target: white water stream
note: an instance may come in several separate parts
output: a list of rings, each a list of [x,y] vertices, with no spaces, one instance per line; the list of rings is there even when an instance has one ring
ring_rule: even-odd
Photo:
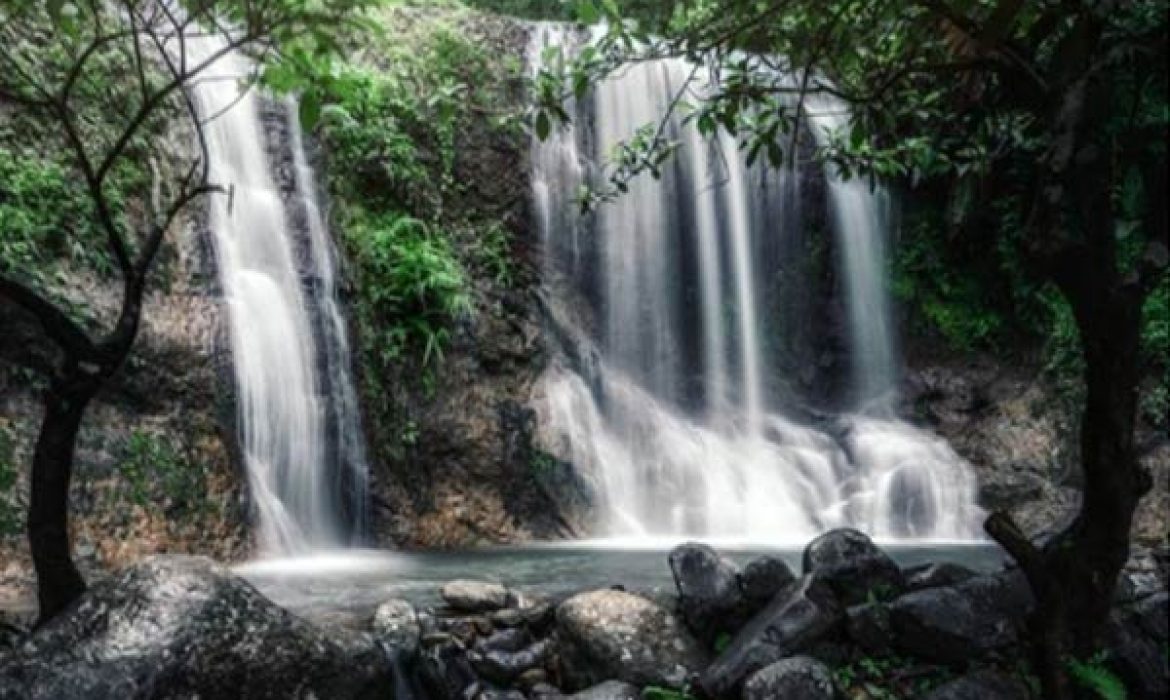
[[[687,62],[671,60],[633,64],[599,85],[587,99],[572,107],[574,123],[533,146],[533,190],[538,223],[546,249],[552,302],[568,309],[585,298],[589,311],[564,314],[576,347],[547,371],[538,394],[542,445],[577,468],[595,492],[601,513],[594,535],[642,538],[691,536],[737,538],[756,542],[801,540],[835,526],[854,526],[880,538],[960,540],[977,537],[979,517],[971,469],[944,441],[889,416],[897,378],[892,326],[884,276],[886,237],[883,196],[863,183],[823,175],[823,189],[841,263],[852,369],[851,394],[855,406],[882,407],[810,424],[784,414],[786,382],[773,371],[768,354],[783,344],[767,314],[780,243],[801,233],[801,171],[747,165],[730,134],[707,141],[678,115],[663,132],[679,146],[658,180],[644,175],[630,183],[629,192],[589,217],[576,214],[575,193],[595,178],[612,147],[645,125],[658,123],[694,70]],[[529,59],[536,65],[546,45],[573,51],[580,38],[559,25],[537,25],[532,34]],[[841,105],[810,104],[812,130],[818,134],[849,121]]]
[[[341,547],[360,530],[366,477],[361,433],[350,373],[345,324],[337,305],[333,255],[293,108],[268,104],[269,118],[285,127],[289,135],[277,148],[288,148],[294,182],[291,192],[281,191],[261,114],[264,103],[254,90],[240,96],[240,81],[249,74],[250,64],[243,56],[229,54],[209,66],[191,91],[201,115],[214,118],[205,126],[212,182],[231,190],[231,195],[212,197],[209,216],[219,275],[229,311],[232,358],[235,370],[240,438],[253,503],[257,509],[259,546],[262,554],[277,555]],[[202,60],[221,48],[217,38],[189,39],[190,60]]]

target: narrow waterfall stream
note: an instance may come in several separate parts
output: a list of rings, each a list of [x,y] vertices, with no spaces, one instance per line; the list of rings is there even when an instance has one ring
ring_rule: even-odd
[[[977,537],[979,517],[971,469],[943,440],[889,417],[896,381],[892,320],[884,280],[885,250],[884,201],[864,183],[820,174],[825,208],[837,239],[852,366],[849,396],[856,411],[813,422],[790,411],[795,398],[768,355],[785,343],[778,321],[775,276],[792,241],[809,225],[801,209],[810,173],[747,163],[729,134],[707,141],[678,115],[667,124],[666,134],[679,148],[659,179],[643,176],[630,183],[629,192],[588,216],[576,213],[576,192],[597,178],[606,153],[641,127],[658,122],[694,68],[678,59],[628,65],[573,107],[573,123],[533,146],[533,191],[538,224],[546,251],[550,302],[556,322],[576,344],[547,372],[540,391],[541,441],[552,454],[573,464],[594,490],[602,515],[598,536],[703,536],[766,542],[800,541],[831,527],[851,525],[882,538],[961,539]],[[567,28],[549,24],[533,28],[529,58],[535,67],[547,45],[570,51],[582,39]],[[810,108],[814,132],[848,123],[844,107],[825,103]]]
[[[232,357],[235,368],[240,436],[252,498],[258,517],[258,540],[262,555],[281,555],[341,546],[361,531],[364,507],[366,470],[360,424],[351,376],[345,323],[337,303],[333,256],[293,105],[265,104],[252,90],[241,96],[239,84],[251,67],[245,58],[231,53],[213,64],[192,91],[200,113],[211,120],[206,128],[212,182],[231,189],[230,195],[213,197],[209,217],[220,279],[229,311]],[[262,116],[266,108],[270,119],[276,116],[290,135],[280,147],[288,150],[294,182],[290,198],[283,197]],[[192,52],[208,57],[218,49],[216,38],[188,41]]]

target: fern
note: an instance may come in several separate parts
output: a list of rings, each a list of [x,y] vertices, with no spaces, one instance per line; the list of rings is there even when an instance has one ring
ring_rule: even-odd
[[[1127,693],[1124,683],[1111,671],[1104,665],[1105,659],[1104,654],[1099,654],[1084,662],[1074,658],[1066,659],[1066,666],[1072,678],[1083,687],[1094,692],[1103,700],[1127,700]]]

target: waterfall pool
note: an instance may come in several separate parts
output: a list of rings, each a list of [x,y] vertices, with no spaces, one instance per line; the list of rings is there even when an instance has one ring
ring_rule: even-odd
[[[235,567],[237,572],[278,603],[309,618],[332,614],[369,615],[385,599],[404,598],[419,606],[439,605],[438,587],[453,579],[497,580],[518,591],[561,597],[576,591],[620,585],[626,589],[656,598],[672,594],[674,587],[667,559],[668,550],[678,541],[600,540],[441,552],[397,552],[373,550],[351,550],[294,558],[255,560]],[[991,542],[934,542],[910,543],[886,542],[882,547],[903,567],[932,562],[954,562],[978,571],[998,570],[1006,560],[1006,554]],[[764,553],[780,556],[798,573],[803,545],[763,546],[756,544],[711,542],[716,549],[740,565]]]

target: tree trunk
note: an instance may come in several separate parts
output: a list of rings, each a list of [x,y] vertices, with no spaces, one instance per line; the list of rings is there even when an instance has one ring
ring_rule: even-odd
[[[58,614],[85,591],[85,582],[73,562],[68,529],[69,492],[76,440],[84,410],[101,385],[97,377],[74,368],[64,377],[54,381],[46,393],[45,412],[33,459],[30,499],[27,523],[30,548],[38,581],[39,622],[43,623]]]
[[[986,529],[1018,560],[1027,575],[1038,605],[1031,622],[1036,664],[1046,699],[1061,700],[1072,696],[1065,667],[1067,657],[1087,658],[1096,651],[1111,608],[1116,583],[1128,557],[1132,519],[1138,503],[1151,486],[1149,474],[1138,465],[1134,440],[1138,385],[1142,295],[1138,287],[1094,268],[1087,258],[1060,277],[1061,287],[1074,309],[1084,351],[1086,396],[1080,434],[1083,492],[1081,509],[1073,523],[1038,551],[1017,528],[1002,516],[992,516]]]

